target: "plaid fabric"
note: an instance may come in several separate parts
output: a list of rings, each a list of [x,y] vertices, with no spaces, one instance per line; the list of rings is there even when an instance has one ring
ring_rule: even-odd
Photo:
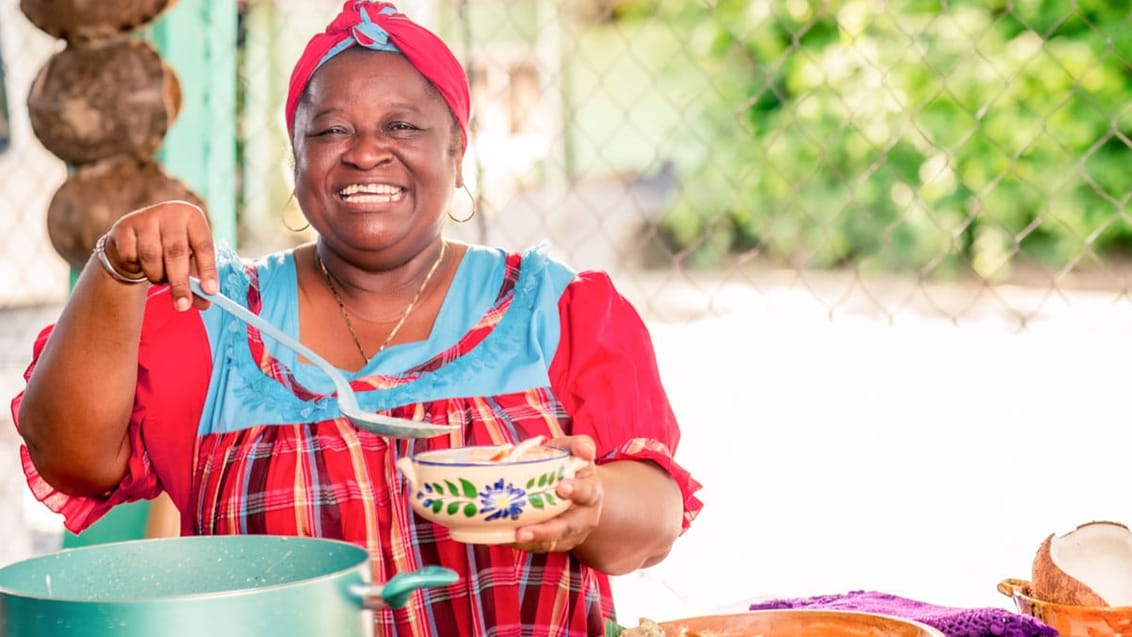
[[[306,423],[281,423],[201,436],[195,453],[193,533],[202,534],[268,533],[338,538],[364,546],[372,557],[374,580],[382,582],[395,574],[438,563],[457,571],[462,578],[453,586],[416,592],[405,608],[375,612],[375,635],[600,635],[613,607],[608,578],[573,559],[568,553],[533,555],[498,546],[468,545],[450,541],[447,530],[415,516],[409,505],[408,486],[395,467],[398,457],[432,448],[510,442],[537,434],[555,437],[570,431],[570,417],[549,388],[536,388],[513,394],[448,399],[398,406],[391,415],[462,426],[454,436],[427,440],[394,441],[357,429],[342,418]],[[455,346],[400,376],[373,376],[353,382],[358,390],[387,388],[405,383],[457,359],[483,341],[510,307],[521,259],[511,254],[497,303]],[[260,369],[307,401],[319,397],[299,385],[285,365],[270,356],[256,330],[249,328],[248,337]],[[248,307],[259,308],[255,291],[249,293]]]

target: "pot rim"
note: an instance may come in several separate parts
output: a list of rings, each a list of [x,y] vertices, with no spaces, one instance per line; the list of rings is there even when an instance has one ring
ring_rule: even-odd
[[[110,547],[123,550],[143,543],[150,547],[156,543],[179,544],[197,542],[211,542],[254,543],[266,540],[275,542],[290,541],[318,546],[330,544],[357,551],[362,558],[350,566],[326,573],[296,580],[263,586],[234,588],[229,590],[154,596],[112,597],[83,598],[67,596],[44,595],[11,588],[0,583],[0,597],[4,596],[45,603],[66,603],[130,605],[193,601],[247,596],[284,591],[295,587],[312,585],[345,576],[362,565],[369,566],[369,559],[366,550],[352,543],[336,539],[272,534],[202,535],[120,541],[66,549],[26,559],[0,568],[0,574],[10,568],[25,567],[36,562],[46,562],[57,560],[60,554],[95,553]],[[360,574],[359,583],[369,583],[369,569]]]
[[[891,620],[917,628],[927,635],[934,637],[946,637],[943,632],[921,621],[895,615],[875,612],[844,609],[798,608],[783,608],[781,609],[758,609],[735,613],[727,613],[685,618],[669,621],[659,622],[660,627],[678,627],[682,623],[698,619],[729,618],[733,617],[738,618],[754,614],[767,615],[779,613],[802,614],[824,614],[878,617]]]

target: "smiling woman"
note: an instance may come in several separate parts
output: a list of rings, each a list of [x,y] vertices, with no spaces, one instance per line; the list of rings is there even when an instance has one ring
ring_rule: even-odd
[[[349,0],[327,29],[311,39],[292,72],[285,113],[293,147],[296,201],[317,237],[313,242],[250,262],[215,246],[202,210],[179,200],[162,203],[121,216],[100,244],[99,258],[88,262],[58,323],[42,332],[24,393],[13,402],[26,447],[22,464],[36,495],[78,532],[118,503],[167,493],[181,514],[181,534],[273,534],[318,536],[350,541],[368,549],[375,582],[435,564],[458,572],[462,580],[443,589],[418,591],[403,608],[374,613],[376,635],[597,635],[615,615],[609,577],[660,562],[699,511],[698,484],[673,458],[681,433],[662,384],[647,328],[604,272],[576,272],[538,247],[519,252],[455,242],[443,236],[453,193],[464,184],[461,168],[470,113],[466,73],[443,41],[386,3]],[[460,536],[424,515],[398,461],[454,447],[512,445],[537,435],[572,457],[572,471],[542,484],[483,478],[459,490],[439,482],[422,487],[429,509],[521,524],[498,544]],[[308,361],[190,293],[189,275],[198,275],[203,294],[222,291],[347,374],[361,409],[438,426],[437,437],[403,441],[356,428],[342,413],[331,381]],[[552,514],[526,523],[530,508]]]

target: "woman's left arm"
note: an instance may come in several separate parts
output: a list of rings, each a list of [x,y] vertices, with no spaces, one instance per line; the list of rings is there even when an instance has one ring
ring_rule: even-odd
[[[626,461],[607,463],[597,468],[603,494],[600,517],[597,525],[584,541],[573,550],[575,556],[600,571],[616,575],[655,565],[664,559],[682,530],[683,505],[681,492],[672,477],[650,461]],[[573,488],[581,490],[576,483]]]
[[[572,418],[566,435],[548,442],[592,462],[559,485],[558,494],[573,501],[573,506],[554,519],[518,531],[518,547],[533,552],[571,551],[578,559],[608,574],[622,574],[661,562],[703,505],[693,494],[700,486],[673,458],[681,434],[661,381],[649,332],[633,307],[616,290],[606,274],[591,272],[578,275],[559,296],[560,337],[549,372],[552,389]]]

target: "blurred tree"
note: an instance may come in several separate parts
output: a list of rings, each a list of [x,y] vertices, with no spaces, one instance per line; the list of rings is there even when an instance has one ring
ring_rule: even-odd
[[[716,90],[701,112],[702,122],[682,132],[689,138],[709,138],[712,149],[686,181],[694,184],[663,224],[667,238],[696,262],[714,262],[728,252],[753,251],[796,267],[832,267],[851,263],[864,268],[915,270],[927,275],[949,275],[970,267],[986,279],[1004,279],[1019,260],[1033,260],[1058,269],[1116,254],[1132,254],[1132,220],[1125,209],[1132,189],[1132,52],[1132,10],[1104,0],[966,0],[877,3],[865,0],[718,0],[705,4],[672,0],[635,0],[619,3],[607,14],[618,21],[664,20],[683,32]]]

